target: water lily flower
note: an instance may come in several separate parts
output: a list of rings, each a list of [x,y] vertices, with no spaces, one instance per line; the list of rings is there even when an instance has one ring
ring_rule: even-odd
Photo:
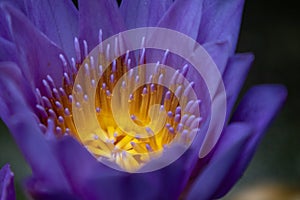
[[[10,169],[10,167],[8,164],[4,166],[0,169],[0,199],[3,200],[14,200],[15,198],[14,181],[13,182],[14,175]]]
[[[257,146],[267,127],[284,102],[287,90],[281,85],[262,85],[251,88],[242,99],[234,112],[231,112],[254,57],[251,53],[235,54],[244,1],[240,0],[175,0],[148,1],[144,0],[122,0],[120,7],[114,0],[78,0],[78,11],[70,0],[40,1],[23,0],[5,1],[1,0],[0,15],[0,117],[6,123],[32,170],[32,175],[26,180],[25,189],[33,199],[196,199],[202,200],[219,198],[225,195],[242,175],[252,157]],[[149,85],[137,91],[128,101],[133,108],[131,112],[132,120],[139,124],[147,124],[148,104],[151,100],[161,102],[163,107],[170,112],[169,124],[162,131],[147,139],[125,135],[122,127],[118,127],[112,117],[109,105],[111,94],[111,89],[119,78],[130,65],[128,57],[117,59],[104,74],[101,84],[97,85],[99,94],[96,98],[95,108],[100,125],[105,130],[106,137],[97,133],[82,137],[74,123],[72,105],[75,100],[72,94],[73,87],[79,94],[88,85],[74,85],[74,80],[83,61],[98,44],[113,35],[137,27],[162,27],[174,30],[187,35],[195,40],[203,46],[216,64],[223,79],[226,91],[227,103],[226,123],[217,144],[210,153],[203,158],[199,158],[199,151],[204,141],[203,135],[208,122],[209,108],[201,106],[201,114],[204,119],[195,139],[188,150],[177,160],[164,168],[146,173],[128,173],[156,162],[163,162],[177,150],[165,148],[175,131],[180,129],[177,120],[184,117],[177,103],[166,103],[172,95],[170,91],[161,96],[159,86]],[[116,165],[130,172],[115,170],[100,162],[104,158],[114,161]],[[179,67],[179,72],[188,79],[195,76],[185,67]],[[90,97],[83,95],[83,99],[74,103],[80,109]],[[190,122],[182,125],[192,127],[192,122],[200,123],[200,118],[193,118],[189,115]],[[92,60],[86,68],[87,74],[95,71]],[[192,104],[198,106],[201,99],[203,106],[210,103],[200,98]],[[162,158],[151,157],[154,150],[161,152]],[[197,90],[198,79],[192,80]],[[96,84],[92,80],[90,88]],[[134,154],[143,153],[142,157]],[[153,95],[146,100],[142,98]],[[145,57],[151,57],[148,52]],[[117,148],[123,151],[115,152]],[[84,123],[89,123],[83,118]]]

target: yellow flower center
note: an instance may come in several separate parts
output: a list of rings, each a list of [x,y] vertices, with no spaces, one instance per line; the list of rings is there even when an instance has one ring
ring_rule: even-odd
[[[105,71],[101,65],[95,65],[93,58],[86,58],[88,64],[81,64],[73,62],[73,70],[64,73],[63,82],[63,86],[57,88],[49,75],[43,82],[45,94],[41,94],[40,90],[36,89],[40,101],[36,108],[39,109],[41,126],[45,133],[51,122],[55,125],[55,135],[59,137],[66,134],[72,136],[82,143],[95,158],[114,162],[123,169],[130,172],[136,171],[154,158],[160,157],[165,148],[174,143],[190,144],[198,128],[201,118],[196,115],[195,111],[199,106],[200,100],[188,100],[188,94],[193,87],[193,83],[189,84],[189,87],[183,88],[183,77],[187,74],[188,66],[183,67],[181,71],[177,70],[174,75],[173,73],[169,89],[160,85],[167,73],[166,69],[158,65],[150,74],[140,70],[136,72],[130,68],[130,60],[127,55],[114,60]],[[89,81],[82,85],[75,82],[76,75],[80,67],[84,68],[85,75]],[[90,105],[90,100],[94,97],[85,92],[91,88],[95,88],[95,105]],[[89,117],[91,113],[96,113],[96,116],[99,128],[93,125]],[[78,124],[74,122],[74,106],[72,109],[72,102],[75,106],[77,120]],[[136,131],[135,126],[145,131]],[[113,100],[113,95],[117,95],[117,99]],[[119,88],[116,93],[113,92],[115,88]],[[143,84],[147,80],[152,83]],[[130,117],[130,123],[127,118],[128,114]],[[65,61],[64,57],[60,55],[61,59]],[[132,88],[137,88],[133,93]],[[78,127],[84,127],[81,131]],[[128,108],[129,113],[124,109]],[[126,74],[126,78],[121,78]],[[144,58],[142,54],[140,58]],[[141,61],[145,63],[144,59]]]

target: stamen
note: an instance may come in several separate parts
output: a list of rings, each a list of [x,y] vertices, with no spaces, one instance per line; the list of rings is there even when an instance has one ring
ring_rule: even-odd
[[[97,160],[107,159],[114,162],[122,168],[131,172],[137,170],[155,157],[160,156],[166,148],[171,148],[173,143],[188,145],[193,137],[197,133],[199,124],[203,120],[195,112],[202,101],[189,98],[194,86],[193,81],[186,85],[185,78],[190,67],[186,64],[172,75],[167,74],[167,67],[163,66],[166,62],[170,50],[165,51],[161,62],[157,62],[153,69],[145,72],[141,70],[136,71],[131,65],[130,51],[126,51],[124,56],[110,60],[111,57],[118,55],[120,49],[118,37],[113,43],[107,45],[103,52],[103,46],[99,44],[99,55],[111,62],[108,68],[104,68],[97,57],[89,56],[87,40],[83,40],[83,49],[79,43],[79,39],[74,37],[75,56],[69,64],[64,54],[58,54],[64,68],[63,78],[63,86],[57,88],[52,77],[48,75],[42,80],[43,90],[36,89],[37,103],[36,107],[39,117],[40,128],[47,138],[60,137],[68,134],[80,141]],[[85,133],[77,132],[73,117],[76,109],[80,111],[79,117],[83,123],[89,123],[85,109],[89,112],[95,112],[100,128],[89,130]],[[134,131],[129,123],[119,125],[112,112],[112,100],[115,94],[114,89],[121,82],[121,86],[118,90],[119,99],[117,105],[120,111],[119,116],[121,120],[131,120],[136,125],[141,127],[141,131]],[[145,46],[146,38],[142,37],[141,47],[138,64],[145,64],[147,58]],[[83,67],[84,76],[88,82],[79,84],[74,83],[79,67]],[[90,97],[90,87],[96,90],[94,107],[89,107]],[[99,29],[99,42],[102,43],[103,31]],[[127,103],[129,108],[128,112],[123,111]],[[81,64],[83,55],[86,60]],[[76,107],[71,107],[74,101]],[[165,83],[170,85],[164,88]]]
[[[71,61],[72,66],[71,64],[72,70],[72,71],[74,74],[77,73],[77,70],[75,58],[74,59],[72,56]]]
[[[169,49],[168,48],[165,52],[161,63],[164,64],[165,64],[169,53]]]
[[[74,44],[75,50],[77,64],[78,63],[82,62],[81,61],[81,56],[80,45],[77,37],[75,37],[74,40]]]
[[[48,118],[48,115],[46,111],[43,106],[39,105],[36,105],[36,107],[40,113],[43,118]]]
[[[44,78],[42,81],[42,82],[46,91],[46,93],[49,98],[53,98],[52,92],[50,87],[48,83]]]
[[[99,41],[99,45],[100,43],[99,48],[99,53],[103,53],[103,48],[102,44],[103,38],[103,34],[102,29],[99,29],[98,39]]]
[[[68,71],[67,66],[67,62],[63,54],[59,54],[59,57],[62,62],[64,70],[64,72],[67,72]]]
[[[45,107],[47,108],[51,108],[52,106],[48,98],[44,96],[43,95],[42,99]]]
[[[83,40],[84,50],[84,57],[87,57],[88,55],[88,45],[86,40]]]

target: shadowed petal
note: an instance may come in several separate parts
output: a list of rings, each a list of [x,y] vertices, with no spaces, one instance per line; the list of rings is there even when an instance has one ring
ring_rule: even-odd
[[[212,158],[206,167],[201,173],[192,186],[187,199],[192,200],[209,200],[213,198],[214,193],[219,187],[229,171],[231,167],[234,163],[239,153],[249,136],[251,132],[251,128],[246,124],[240,123],[232,124],[225,129],[221,138],[219,142],[216,147],[214,154]]]
[[[12,41],[12,37],[10,32],[8,23],[6,17],[5,13],[4,12],[0,12],[0,37],[5,39],[9,41]]]
[[[202,0],[176,0],[170,7],[167,12],[158,23],[158,26],[161,27],[172,29],[178,31],[187,35],[194,39],[198,38],[197,37],[200,25],[202,12]]]
[[[228,62],[223,76],[223,79],[226,90],[227,104],[227,111],[228,109],[226,120],[230,116],[231,112],[232,109],[245,80],[254,58],[253,54],[249,53],[246,53],[242,54],[237,54],[231,57]]]
[[[22,81],[11,79],[10,75],[11,71],[1,68],[0,79],[0,99],[6,109],[6,114],[1,112],[0,115],[3,120],[11,132],[16,142],[30,166],[33,172],[33,177],[36,181],[34,185],[35,191],[46,191],[51,193],[52,190],[62,191],[65,193],[69,193],[69,187],[52,152],[47,141],[38,126],[36,116],[29,108],[20,90],[22,86],[17,85]]]
[[[104,40],[111,36],[120,32],[124,30],[125,26],[120,12],[116,1],[112,0],[100,0],[96,1],[92,0],[78,0],[79,8],[79,16],[80,30],[79,35],[80,33],[80,39],[87,41],[90,51],[99,43],[98,34],[99,36],[99,29],[102,29],[102,39]]]
[[[129,29],[141,27],[151,27],[156,26],[159,20],[160,20],[172,3],[172,0],[148,1],[150,0],[123,0],[121,3],[120,10],[125,21],[126,27]]]
[[[2,37],[0,37],[0,47],[1,45],[0,52],[0,61],[15,61],[13,62],[17,61],[16,49],[14,44],[11,42],[7,40]]]
[[[122,178],[122,173],[111,169],[98,162],[83,146],[73,139],[69,137],[67,137],[57,142],[56,148],[58,157],[65,174],[69,181],[72,188],[75,192],[77,196],[83,199],[106,199],[111,195],[122,195],[117,193],[121,186],[113,182],[114,177]],[[94,186],[102,189],[94,190],[93,185],[88,184],[91,180],[88,179],[97,178],[99,182]],[[74,160],[74,155],[77,157]],[[113,193],[112,188],[114,191]]]
[[[26,9],[28,13],[28,17],[35,26],[41,31],[48,36],[50,40],[57,44],[66,54],[68,58],[75,57],[74,44],[73,46],[74,37],[78,35],[78,12],[75,7],[73,3],[69,0],[47,0],[39,1],[29,0],[25,0]]]
[[[172,164],[160,170],[154,172],[133,174],[117,171],[106,166],[99,162],[80,144],[70,137],[67,137],[57,143],[57,155],[59,158],[65,174],[68,178],[73,190],[81,199],[121,199],[125,197],[129,199],[137,200],[142,199],[177,199],[186,183],[188,177],[186,176],[188,173],[185,165],[186,157],[183,156]],[[175,184],[170,184],[170,183],[178,182]],[[74,159],[74,154],[77,157]],[[179,183],[178,180],[182,180]]]
[[[232,118],[232,122],[245,122],[253,127],[253,133],[251,137],[247,143],[239,153],[239,157],[231,169],[223,183],[222,187],[219,188],[218,193],[214,197],[220,197],[227,193],[234,184],[242,175],[247,166],[252,158],[256,148],[262,137],[266,129],[278,111],[279,111],[285,100],[287,95],[286,87],[279,85],[262,85],[251,88],[243,98],[236,111]]]
[[[20,10],[21,10],[24,14],[26,9],[25,8],[24,0],[0,0],[0,3],[4,2],[9,4],[14,7],[19,9]]]
[[[242,14],[244,2],[244,0],[205,0],[203,4],[203,14],[198,36],[197,41],[201,43],[206,43],[210,41],[229,39],[231,51],[232,55],[235,50],[240,28]]]
[[[7,164],[1,168],[0,171],[0,199],[3,200],[14,200],[16,199],[15,195],[14,182],[14,175],[12,171],[10,170],[10,166]]]
[[[221,75],[223,74],[225,69],[226,65],[229,55],[229,43],[226,39],[226,41],[222,41],[207,43],[203,44],[203,46],[208,53],[211,57],[217,66],[219,70]]]
[[[34,109],[37,102],[36,98],[33,92],[28,84],[24,78],[20,69],[15,63],[9,62],[0,62],[0,78],[2,82],[6,84],[0,86],[2,87],[6,87],[5,85],[8,87],[11,87],[12,91],[17,93],[15,95],[21,96],[18,98],[22,99],[21,105],[22,104],[26,104],[24,105],[29,106]],[[3,102],[3,106],[1,106],[1,111],[0,115],[3,120],[6,121],[10,116],[10,115],[14,113],[14,107],[16,106],[11,105],[12,107],[6,106],[7,102],[5,100],[11,101],[6,96],[5,92],[3,91],[7,90],[5,88],[0,91],[0,98]]]
[[[26,192],[30,194],[30,195],[33,199],[42,200],[79,200],[79,198],[70,192],[62,190],[63,189],[57,188],[49,188],[49,186],[45,185],[43,185],[38,178],[30,177],[25,181],[25,186]]]
[[[62,72],[63,72],[61,59],[60,61],[59,57],[59,53],[64,53],[56,46],[52,43],[31,24],[22,13],[7,5],[2,6],[2,8],[7,14],[7,18],[9,19],[14,41],[16,45],[19,57],[18,63],[21,68],[23,73],[27,79],[33,87],[37,87],[41,85],[42,79],[46,77],[47,75],[51,75],[53,79],[57,86],[60,86],[62,83]]]
[[[159,189],[159,178],[156,176],[150,176],[146,174],[131,174],[114,170],[97,161],[91,154],[86,151],[83,146],[70,137],[58,142],[57,153],[65,173],[73,189],[81,199],[121,199],[125,197],[129,199],[156,199]],[[147,188],[147,195],[145,195],[145,188]],[[74,159],[74,155],[76,155],[76,159]],[[138,181],[138,185],[136,181]]]

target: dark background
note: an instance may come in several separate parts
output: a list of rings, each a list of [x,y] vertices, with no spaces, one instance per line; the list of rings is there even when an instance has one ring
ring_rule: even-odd
[[[280,83],[285,85],[288,89],[289,95],[286,104],[283,109],[267,132],[260,145],[254,158],[244,176],[235,187],[231,194],[235,193],[244,187],[253,185],[262,181],[275,181],[290,185],[300,185],[300,108],[299,104],[300,98],[299,88],[300,50],[300,23],[297,11],[299,10],[296,1],[285,1],[275,0],[271,1],[251,0],[246,1],[238,48],[238,52],[254,52],[256,58],[244,87],[242,94],[253,85],[265,83]],[[18,199],[25,198],[20,191],[20,185],[26,176],[30,171],[7,129],[3,123],[0,123],[0,167],[6,163],[10,163],[15,174],[15,178],[18,194]]]

